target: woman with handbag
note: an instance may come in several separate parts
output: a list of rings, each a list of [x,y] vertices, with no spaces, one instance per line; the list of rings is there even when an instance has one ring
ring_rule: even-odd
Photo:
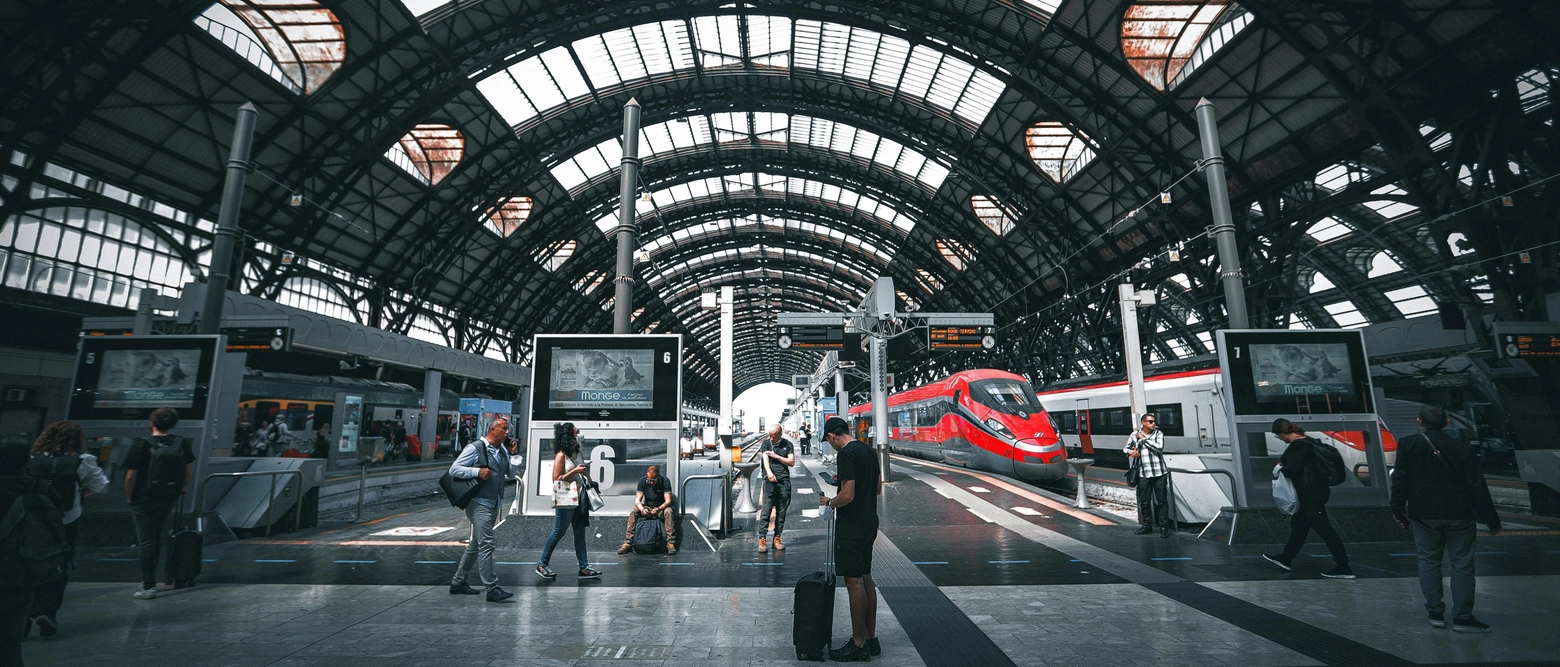
[[[548,566],[554,550],[566,530],[572,530],[579,569],[578,576],[579,580],[598,579],[602,573],[589,567],[586,548],[585,528],[588,524],[588,504],[586,493],[590,483],[587,473],[587,467],[583,465],[579,440],[580,433],[573,423],[555,424],[553,442],[554,456],[552,477],[555,514],[554,528],[546,541],[536,572],[541,578],[554,581],[557,576]]]

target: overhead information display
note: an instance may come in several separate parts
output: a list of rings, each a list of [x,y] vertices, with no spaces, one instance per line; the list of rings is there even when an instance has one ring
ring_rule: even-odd
[[[995,346],[994,327],[964,326],[929,326],[928,331],[928,345],[931,349],[952,350],[973,350],[990,349]]]
[[[548,407],[559,409],[649,409],[654,407],[655,381],[654,349],[566,349],[554,347],[552,351],[552,364],[548,392]]]
[[[1505,357],[1555,357],[1560,356],[1560,335],[1527,333],[1507,333],[1501,335],[1501,348]]]
[[[791,327],[782,327],[778,343],[781,349],[805,349],[838,350],[844,349],[847,338],[843,326],[793,326]]]
[[[1300,344],[1253,344],[1248,347],[1251,356],[1253,388],[1260,400],[1271,397],[1329,395],[1352,396],[1356,390],[1350,365],[1348,345],[1340,343]]]

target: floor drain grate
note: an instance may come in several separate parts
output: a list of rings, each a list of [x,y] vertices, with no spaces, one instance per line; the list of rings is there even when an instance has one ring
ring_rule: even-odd
[[[599,659],[621,659],[630,660],[663,659],[672,657],[673,646],[635,645],[621,645],[617,646],[590,646],[581,657]]]

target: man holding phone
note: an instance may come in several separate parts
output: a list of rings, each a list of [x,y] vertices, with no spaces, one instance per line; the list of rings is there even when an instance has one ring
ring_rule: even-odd
[[[1157,430],[1157,416],[1152,413],[1145,413],[1141,419],[1141,428],[1130,436],[1124,451],[1130,459],[1134,459],[1139,467],[1139,480],[1136,490],[1138,514],[1140,527],[1134,534],[1141,535],[1152,534],[1157,527],[1161,538],[1169,538],[1170,519],[1168,505],[1168,467],[1163,454],[1163,434]]]

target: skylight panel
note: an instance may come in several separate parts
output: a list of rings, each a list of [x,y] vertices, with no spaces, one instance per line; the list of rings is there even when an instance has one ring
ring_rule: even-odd
[[[546,246],[537,254],[537,261],[548,271],[555,271],[571,258],[578,246],[578,242],[574,240],[560,240]]]
[[[986,195],[975,195],[970,198],[971,206],[977,218],[995,234],[1000,237],[1004,236],[1016,227],[1016,213],[993,197]]]
[[[1336,286],[1325,274],[1320,271],[1316,271],[1311,274],[1311,285],[1308,292],[1313,294],[1336,288]]]
[[[1466,237],[1466,235],[1460,232],[1454,232],[1449,234],[1446,240],[1451,253],[1455,256],[1461,256],[1472,254],[1476,251],[1471,240]]]
[[[575,284],[576,289],[587,295],[596,290],[605,280],[607,276],[607,272],[602,270],[591,270],[579,279]]]
[[[1338,302],[1324,305],[1323,308],[1330,314],[1341,328],[1358,328],[1369,324],[1369,320],[1363,315],[1351,301],[1345,300]]]
[[[1031,157],[1039,168],[1057,183],[1064,183],[1095,158],[1095,154],[1088,138],[1080,131],[1074,131],[1060,122],[1043,121],[1026,129],[1026,144]]]
[[[1251,20],[1244,10],[1226,0],[1144,0],[1128,6],[1123,15],[1120,31],[1121,49],[1131,67],[1154,88],[1164,92],[1183,81],[1188,74],[1210,58]]]
[[[506,199],[486,216],[484,223],[486,229],[502,238],[506,238],[514,233],[529,217],[533,210],[534,204],[532,199],[528,197],[511,197]]]
[[[1316,223],[1306,232],[1309,237],[1319,243],[1325,243],[1351,234],[1353,230],[1345,223],[1335,217],[1328,217]]]
[[[941,290],[943,287],[941,280],[925,269],[917,269],[916,270],[916,281],[929,293],[934,293]]]
[[[335,14],[312,0],[219,0],[194,19],[197,25],[294,93],[312,94],[343,65],[346,54],[344,30]]]
[[[1189,277],[1183,273],[1179,273],[1169,277],[1169,281],[1177,285],[1184,290],[1191,290],[1191,283]]]
[[[903,290],[896,290],[896,294],[901,302],[905,304],[908,310],[919,310],[919,303]]]
[[[695,34],[704,66],[708,68],[742,63],[743,44],[738,23],[738,16],[732,15],[698,17],[694,19]]]
[[[1367,277],[1374,278],[1392,274],[1402,270],[1402,266],[1384,249],[1371,258]]]
[[[1390,200],[1367,201],[1364,205],[1383,217],[1390,220],[1415,212],[1419,210],[1417,206],[1405,202]],[[1373,195],[1407,195],[1405,191],[1394,185],[1387,185],[1372,191]]]
[[[1395,304],[1399,311],[1407,318],[1437,311],[1438,307],[1423,287],[1415,285],[1385,292],[1384,295]]]
[[[401,2],[413,16],[419,18],[439,8],[453,3],[454,0],[401,0]]]
[[[464,138],[461,132],[446,125],[436,124],[419,124],[386,151],[386,157],[425,185],[435,185],[444,179],[464,157]]]
[[[1556,77],[1556,70],[1532,69],[1519,74],[1516,78],[1516,88],[1520,105],[1525,113],[1531,113],[1550,105],[1552,87]]]
[[[1308,330],[1313,328],[1310,324],[1308,319],[1298,313],[1292,313],[1290,317],[1288,329],[1293,330]]]
[[[1419,129],[1422,136],[1428,138],[1431,151],[1439,151],[1452,143],[1453,138],[1450,132],[1442,132],[1432,125],[1422,124]]]
[[[1053,16],[1062,0],[1024,0],[1027,4],[1041,11],[1041,13],[1047,17]]]
[[[957,271],[963,271],[973,259],[974,255],[971,249],[966,245],[954,239],[940,239],[935,242],[938,253]]]

